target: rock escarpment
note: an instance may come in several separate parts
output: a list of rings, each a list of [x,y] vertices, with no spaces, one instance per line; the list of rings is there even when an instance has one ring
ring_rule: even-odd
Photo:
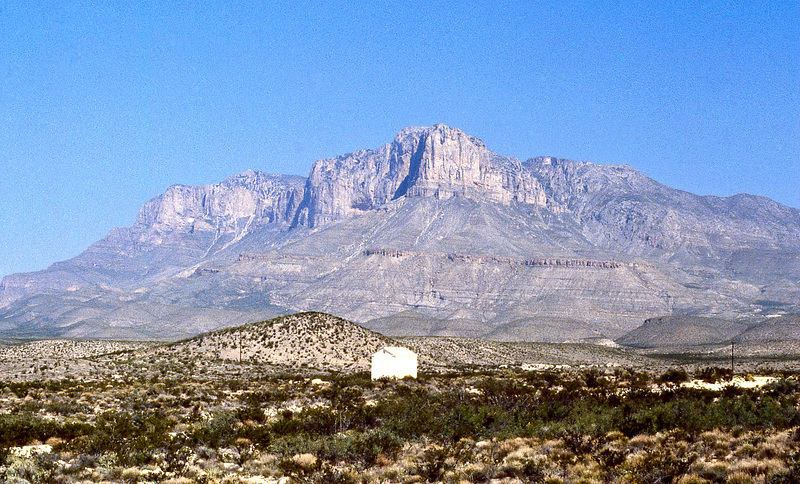
[[[303,196],[305,178],[296,176],[270,175],[250,170],[218,184],[196,187],[177,185],[168,188],[165,193],[148,202],[141,208],[136,220],[136,226],[151,230],[177,232],[210,231],[228,232],[241,230],[243,224],[291,223]]]
[[[373,209],[399,197],[431,197],[447,199],[455,196],[485,200],[507,204],[513,201],[544,206],[546,198],[539,181],[515,158],[503,157],[489,151],[482,141],[459,130],[442,125],[437,125],[431,128],[407,128],[398,133],[394,141],[375,150],[364,150],[315,163],[308,178],[305,198],[297,218],[298,223],[315,226]]]
[[[249,171],[215,185],[199,187],[174,186],[142,207],[134,226],[150,234],[200,231],[240,235],[258,226],[285,225],[315,227],[379,209],[395,199],[423,198],[446,200],[453,197],[509,205],[513,204],[543,208],[553,214],[568,214],[580,227],[581,235],[597,246],[638,254],[659,251],[676,258],[717,262],[734,256],[735,251],[780,247],[800,248],[800,212],[767,199],[744,194],[726,198],[697,196],[661,185],[626,165],[608,166],[549,157],[530,158],[522,164],[517,158],[500,156],[488,150],[482,141],[455,128],[439,125],[428,128],[407,128],[398,133],[393,142],[380,147],[315,162],[307,179]]]

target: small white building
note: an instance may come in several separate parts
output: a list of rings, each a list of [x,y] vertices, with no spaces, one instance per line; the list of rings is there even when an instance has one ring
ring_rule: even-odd
[[[413,378],[417,378],[417,355],[409,349],[402,347],[395,347],[387,346],[373,354],[371,361],[371,376],[372,380],[383,378],[391,378],[400,379],[409,376]]]

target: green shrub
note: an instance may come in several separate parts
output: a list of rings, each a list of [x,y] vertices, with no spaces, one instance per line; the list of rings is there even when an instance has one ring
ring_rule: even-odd
[[[668,383],[677,384],[685,382],[689,380],[689,375],[685,370],[681,369],[671,368],[661,375],[656,381],[663,383]]]
[[[415,461],[415,473],[430,482],[440,481],[445,471],[447,455],[448,454],[445,448],[437,446],[432,446],[425,450]]]
[[[372,432],[362,433],[356,433],[353,437],[349,438],[347,443],[349,458],[351,462],[359,461],[368,466],[374,465],[379,455],[391,458],[396,457],[403,445],[403,441],[395,434],[386,430],[377,430]]]
[[[84,437],[73,441],[69,446],[80,452],[92,454],[114,453],[121,465],[139,465],[148,462],[152,453],[168,445],[170,438],[167,432],[174,426],[161,408],[150,410],[138,410],[130,412],[120,411],[113,411],[104,413],[98,416],[96,423]]]
[[[236,423],[239,422],[234,412],[221,410],[213,413],[211,417],[207,420],[196,424],[192,436],[195,441],[208,447],[215,448],[225,447],[231,444],[237,438],[236,429]]]
[[[52,437],[56,437],[63,440],[71,440],[92,432],[92,427],[87,424],[76,422],[61,422],[50,420],[46,420],[38,416],[27,413],[19,414],[0,414],[0,449],[6,449],[11,446],[23,446],[35,440],[43,442]]]

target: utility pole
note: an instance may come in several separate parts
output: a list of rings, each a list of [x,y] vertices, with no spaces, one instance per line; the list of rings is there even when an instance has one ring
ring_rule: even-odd
[[[242,377],[242,335],[240,330],[238,333],[238,349],[239,353],[238,362],[238,371],[239,379],[243,378]]]
[[[732,340],[731,345],[731,380],[733,380],[734,373],[735,369],[734,364],[734,348],[735,344]]]

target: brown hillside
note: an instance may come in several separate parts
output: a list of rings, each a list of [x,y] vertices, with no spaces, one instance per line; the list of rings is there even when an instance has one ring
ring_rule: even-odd
[[[369,370],[370,356],[382,347],[391,344],[392,340],[342,318],[319,312],[303,312],[259,322],[212,332],[151,350],[156,356],[172,356],[187,360],[219,360],[244,363],[252,365],[269,365],[281,367],[321,370]]]

